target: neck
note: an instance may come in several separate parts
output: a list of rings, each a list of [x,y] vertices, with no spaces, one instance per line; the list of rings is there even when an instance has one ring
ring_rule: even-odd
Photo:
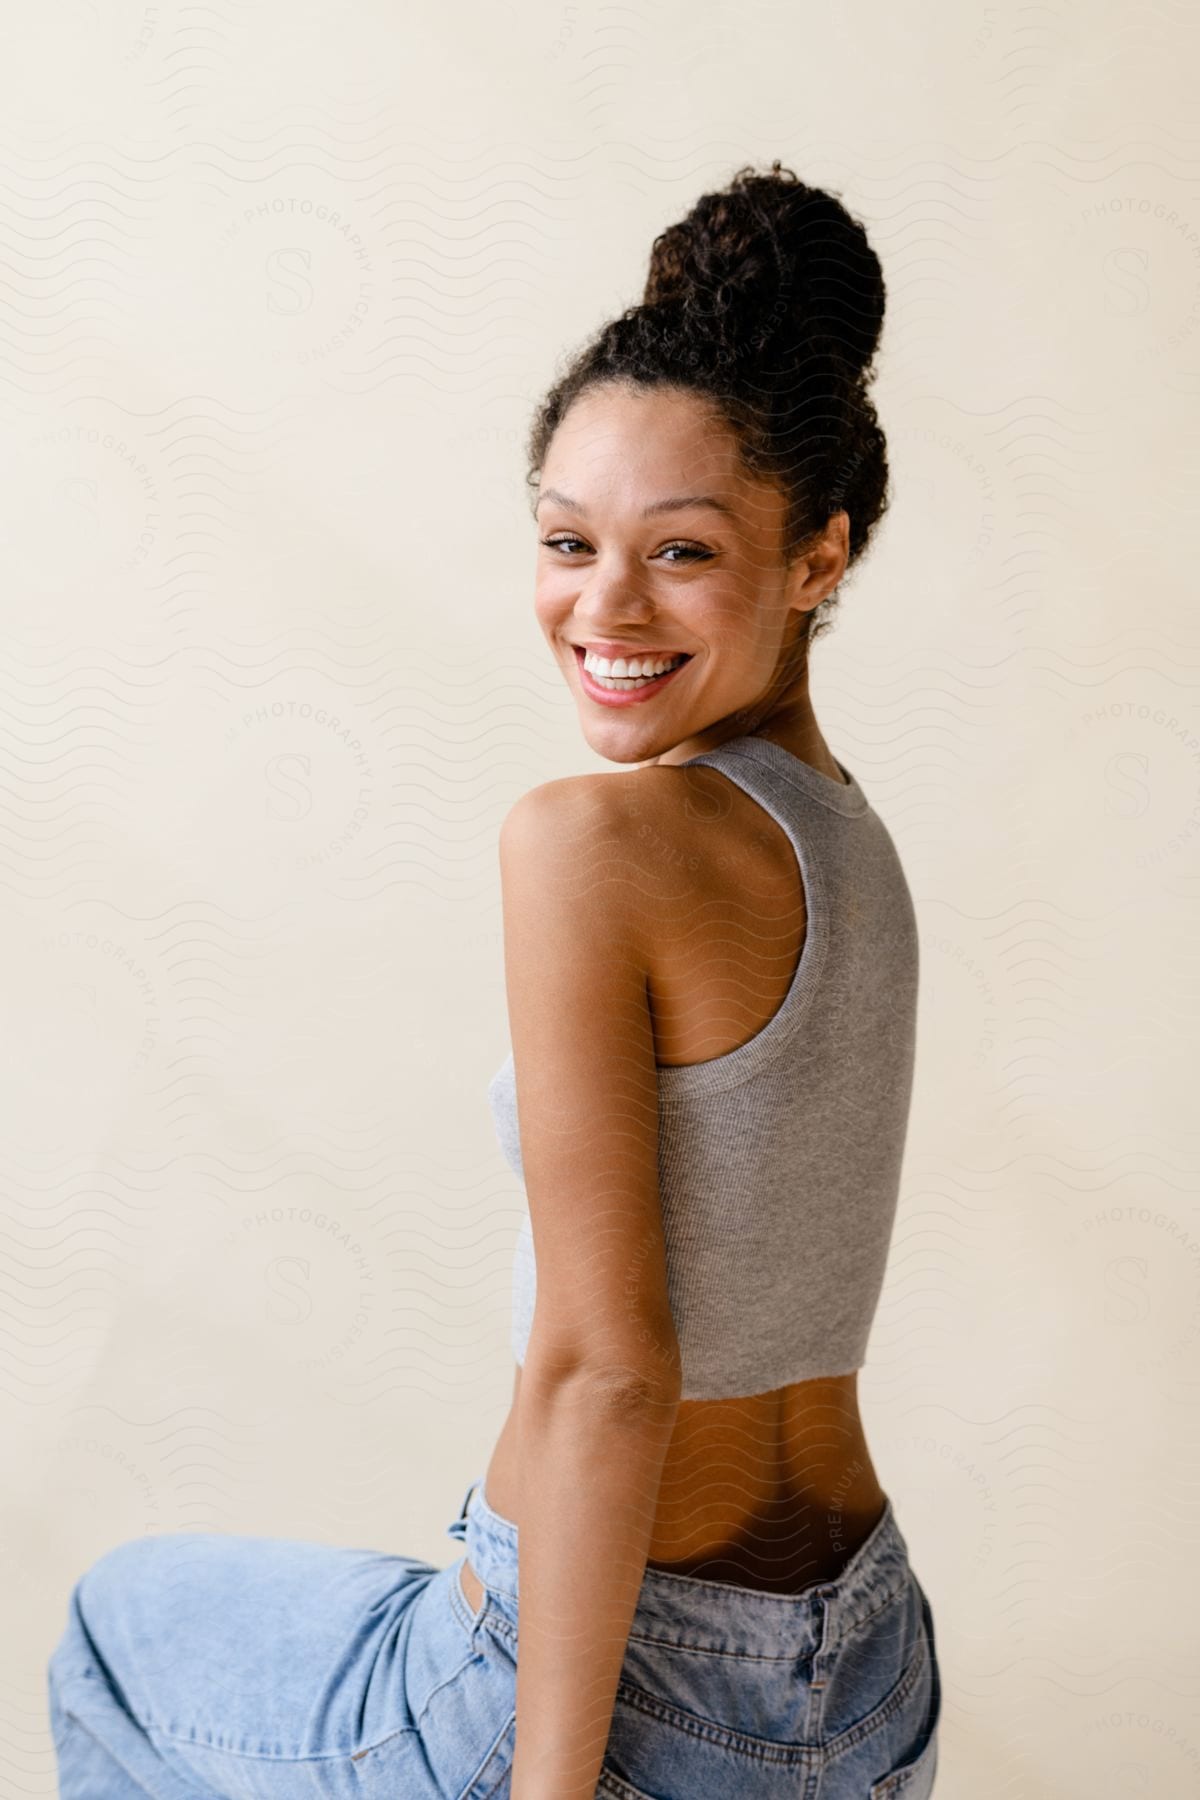
[[[808,661],[802,639],[796,647],[801,659],[799,667],[782,665],[767,692],[751,707],[741,708],[709,727],[686,738],[638,767],[674,765],[716,748],[733,737],[745,735],[760,736],[777,742],[801,759],[819,766],[832,762],[810,701]]]

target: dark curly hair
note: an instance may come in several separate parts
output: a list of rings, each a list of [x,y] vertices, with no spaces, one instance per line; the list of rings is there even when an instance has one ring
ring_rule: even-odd
[[[849,516],[849,565],[859,560],[888,504],[886,442],[868,391],[884,316],[886,291],[881,267],[862,226],[831,193],[805,185],[776,159],[767,174],[743,166],[724,189],[702,195],[685,218],[655,238],[642,300],[602,327],[560,374],[533,418],[528,437],[528,486],[536,490],[551,439],[572,403],[589,388],[604,382],[685,387],[709,398],[735,434],[744,464],[753,475],[777,482],[787,498],[783,553],[789,565],[819,536],[832,515],[844,507]],[[827,626],[836,591],[807,617],[809,644]]]

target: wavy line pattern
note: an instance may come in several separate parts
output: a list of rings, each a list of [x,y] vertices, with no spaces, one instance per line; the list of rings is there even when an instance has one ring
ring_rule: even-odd
[[[672,7],[271,8],[77,3],[0,15],[0,979],[5,1005],[0,1371],[7,1464],[0,1547],[7,1616],[0,1749],[14,1795],[55,1792],[41,1662],[74,1573],[111,1543],[146,1532],[230,1528],[444,1554],[446,1503],[483,1464],[509,1402],[508,1273],[525,1206],[491,1135],[484,1090],[506,1042],[496,829],[529,786],[588,766],[574,705],[533,619],[524,432],[563,350],[637,297],[652,236],[739,164],[779,156],[861,214],[886,270],[890,302],[876,390],[894,472],[888,522],[817,658],[821,727],[896,835],[921,919],[922,1007],[909,1149],[891,1259],[860,1390],[874,1456],[936,1610],[947,1691],[939,1797],[1194,1793],[1198,1370],[1200,1366],[1200,1140],[1193,1131],[1200,824],[1200,645],[1189,582],[1200,358],[1200,149],[1191,120],[1200,32],[1180,0],[1139,7],[949,5],[798,12],[776,0],[683,13]]]

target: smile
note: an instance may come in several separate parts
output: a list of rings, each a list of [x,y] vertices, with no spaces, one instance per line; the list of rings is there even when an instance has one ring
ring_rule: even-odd
[[[577,645],[573,646],[583,692],[599,704],[610,706],[623,706],[640,703],[657,695],[686,668],[692,659],[690,655],[674,668],[661,675],[620,688],[601,685],[584,666],[584,649]]]

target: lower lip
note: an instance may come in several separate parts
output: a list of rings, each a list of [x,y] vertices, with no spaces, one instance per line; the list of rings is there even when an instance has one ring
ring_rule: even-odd
[[[612,707],[622,707],[637,704],[655,696],[690,665],[691,657],[638,689],[619,691],[602,687],[593,680],[584,663],[582,650],[576,647],[574,651],[584,692],[597,703]]]

